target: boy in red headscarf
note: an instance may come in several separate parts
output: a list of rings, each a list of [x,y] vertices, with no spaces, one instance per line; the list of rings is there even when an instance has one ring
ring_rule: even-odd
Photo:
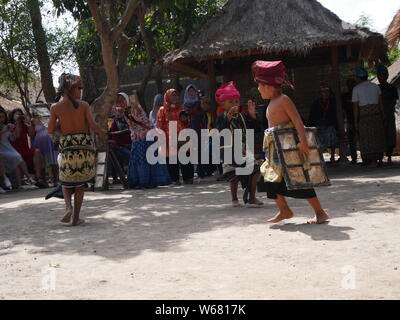
[[[216,120],[216,126],[218,130],[229,129],[232,135],[232,145],[227,145],[224,140],[225,145],[220,147],[222,158],[227,148],[232,154],[232,163],[227,163],[227,159],[223,159],[223,174],[225,179],[230,182],[230,187],[232,198],[232,203],[233,207],[240,207],[244,206],[238,201],[237,192],[239,181],[241,182],[242,186],[245,190],[243,198],[247,207],[261,207],[264,203],[260,201],[255,197],[257,182],[259,175],[259,166],[254,158],[254,149],[253,152],[253,159],[246,159],[246,161],[250,161],[253,166],[253,172],[249,175],[237,175],[237,168],[245,166],[236,164],[233,154],[235,143],[241,143],[242,152],[242,156],[247,155],[246,144],[246,129],[260,130],[260,125],[256,119],[255,104],[250,100],[248,104],[248,114],[242,112],[240,105],[240,94],[232,81],[221,86],[216,92],[215,96],[218,104],[224,108],[224,112],[219,115]],[[234,130],[242,130],[242,141],[235,141],[233,137],[234,135]]]
[[[252,69],[255,81],[258,85],[258,89],[263,99],[270,100],[267,110],[267,116],[269,127],[265,134],[264,143],[264,147],[267,152],[266,160],[261,168],[261,173],[264,177],[267,189],[267,195],[269,199],[274,199],[279,209],[279,213],[273,218],[268,220],[268,222],[276,223],[282,220],[292,218],[294,214],[286,202],[285,196],[303,199],[307,199],[315,212],[316,218],[308,221],[308,223],[317,224],[323,223],[330,218],[323,209],[315,193],[314,189],[288,190],[282,172],[282,167],[277,156],[272,130],[287,128],[295,128],[300,141],[299,150],[304,155],[308,154],[308,145],[304,125],[300,116],[294,104],[290,98],[282,93],[282,85],[292,85],[286,80],[285,67],[282,61],[257,61],[252,64]]]
[[[178,157],[176,164],[170,163],[170,158],[173,156],[177,156],[178,151],[171,146],[171,151],[170,148],[170,138],[169,125],[170,121],[177,121],[177,134],[178,136],[180,131],[187,128],[187,125],[182,120],[184,108],[183,106],[179,104],[179,97],[178,92],[174,89],[170,89],[165,93],[164,100],[164,105],[159,110],[157,116],[157,122],[156,127],[164,131],[166,138],[166,148],[165,155],[167,158],[168,170],[174,185],[180,185],[179,172],[182,171],[183,180],[185,184],[193,184],[194,168],[192,163],[186,164],[181,164]]]

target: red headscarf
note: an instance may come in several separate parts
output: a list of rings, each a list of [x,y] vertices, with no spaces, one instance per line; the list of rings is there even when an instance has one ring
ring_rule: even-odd
[[[259,60],[254,62],[252,66],[252,70],[255,82],[264,84],[280,88],[280,87],[285,86],[289,86],[293,87],[293,85],[287,80],[287,76],[285,72],[286,68],[282,61],[263,61]]]
[[[219,88],[217,90],[215,94],[215,98],[217,103],[219,103],[223,101],[230,100],[240,99],[240,93],[236,88],[233,82],[234,81],[232,81],[223,85]]]
[[[177,90],[175,89],[171,89],[167,90],[164,96],[164,107],[168,109],[172,105],[171,98],[171,97],[175,92],[178,96]],[[176,106],[180,106],[179,102],[178,104],[177,102]]]

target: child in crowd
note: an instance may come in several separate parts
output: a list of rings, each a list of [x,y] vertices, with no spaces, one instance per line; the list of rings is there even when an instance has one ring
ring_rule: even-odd
[[[260,128],[258,121],[256,121],[255,104],[250,100],[248,104],[248,113],[243,113],[240,104],[240,94],[232,81],[221,86],[216,92],[216,100],[220,106],[224,107],[224,112],[219,115],[216,120],[216,126],[218,130],[229,129],[232,135],[232,145],[228,145],[225,140],[221,149],[221,157],[225,152],[226,148],[232,155],[232,163],[228,163],[227,159],[223,159],[223,174],[226,180],[230,182],[230,187],[232,198],[232,207],[244,207],[239,201],[237,195],[239,180],[245,190],[244,201],[247,207],[262,207],[264,203],[260,201],[255,197],[257,182],[259,175],[259,167],[256,163],[254,157],[254,150],[246,150],[246,129],[251,129],[258,131]],[[249,175],[238,175],[236,169],[245,166],[236,163],[233,155],[235,143],[241,143],[242,156],[247,155],[247,151],[251,151],[253,155],[253,159],[246,159],[245,165],[249,165],[249,160],[253,166],[253,172]],[[242,130],[242,141],[235,141],[234,137],[234,130]],[[249,200],[247,197],[249,194]]]

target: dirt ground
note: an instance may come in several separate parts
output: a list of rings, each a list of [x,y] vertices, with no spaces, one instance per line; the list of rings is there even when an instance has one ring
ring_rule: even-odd
[[[112,190],[108,192],[87,193],[82,210],[87,225],[73,228],[59,223],[64,207],[63,201],[57,199],[43,200],[48,190],[36,190],[0,195],[0,299],[400,299],[400,293],[400,187],[400,163],[394,167],[369,170],[358,167],[330,169],[332,186],[320,188],[316,191],[323,205],[332,218],[328,225],[307,225],[305,220],[313,214],[304,200],[288,200],[297,215],[292,220],[273,225],[265,222],[277,212],[274,203],[263,195],[259,196],[267,203],[263,209],[230,208],[227,184],[211,178],[191,186],[164,187],[153,190]]]

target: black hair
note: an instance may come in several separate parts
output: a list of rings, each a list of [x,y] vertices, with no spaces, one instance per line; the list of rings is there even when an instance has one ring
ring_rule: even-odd
[[[4,122],[5,124],[8,123],[8,115],[5,109],[0,105],[0,113],[3,113],[5,116],[5,122]]]
[[[63,94],[65,94],[71,102],[75,108],[79,108],[79,103],[74,100],[68,92],[70,89],[74,88],[73,79],[72,80],[73,75],[71,74],[62,73],[60,77],[59,78],[59,86],[56,94],[55,101],[56,102],[58,102],[61,98]]]
[[[19,112],[17,111],[21,112],[22,115],[24,115],[24,113],[22,109],[18,108],[16,109],[14,109],[10,112],[9,117],[9,123],[15,124],[14,116],[16,112]]]

